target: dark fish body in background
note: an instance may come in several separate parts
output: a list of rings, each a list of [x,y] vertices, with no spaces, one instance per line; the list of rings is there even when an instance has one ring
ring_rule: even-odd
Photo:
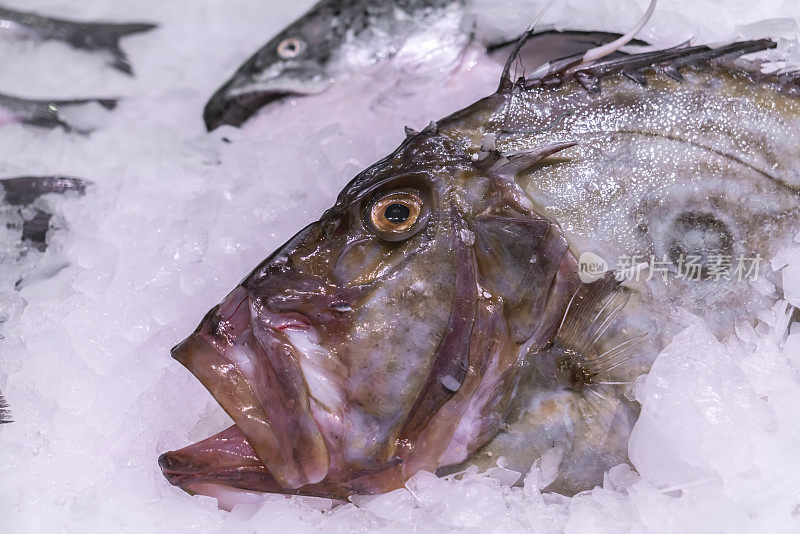
[[[113,110],[119,102],[115,99],[68,99],[64,100],[52,99],[27,99],[0,93],[0,125],[17,122],[29,125],[46,128],[53,128],[60,127],[67,131],[74,131],[78,133],[89,133],[94,129],[92,125],[84,124],[84,120],[79,116],[74,119],[65,119],[63,111],[74,110],[80,112],[96,105],[108,110]]]
[[[232,506],[241,490],[342,498],[397,489],[419,470],[447,473],[473,463],[488,468],[504,457],[508,468],[525,474],[544,453],[555,459],[559,470],[546,489],[571,494],[602,484],[604,471],[627,460],[627,441],[639,409],[626,390],[684,323],[702,321],[720,336],[781,295],[766,295],[746,277],[714,278],[715,257],[761,259],[756,275],[769,276],[768,261],[795,235],[800,224],[800,81],[797,75],[765,75],[736,63],[738,56],[774,47],[768,39],[717,47],[688,46],[621,57],[568,57],[517,81],[507,74],[496,93],[409,136],[395,152],[364,171],[342,190],[334,206],[266,259],[203,318],[197,330],[172,350],[172,355],[201,381],[232,419],[235,425],[199,443],[162,455],[158,461],[168,481],[190,492],[211,495]],[[689,257],[696,259],[698,279],[678,277]],[[597,277],[584,278],[588,254],[592,265],[608,262]],[[640,278],[632,277],[649,257],[659,261]]]
[[[113,61],[111,65],[116,69],[128,74],[132,74],[132,69],[127,57],[120,47],[120,39],[129,35],[149,31],[156,28],[156,24],[144,23],[116,23],[80,22],[45,16],[34,13],[14,10],[0,6],[0,37],[4,31],[23,36],[32,36],[39,39],[63,41],[74,48],[90,51],[103,51],[111,54]]]

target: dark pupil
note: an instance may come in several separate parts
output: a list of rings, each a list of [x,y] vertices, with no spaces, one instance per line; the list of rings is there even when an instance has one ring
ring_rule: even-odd
[[[410,217],[410,211],[408,207],[399,203],[392,203],[385,209],[384,215],[387,220],[395,224],[399,224],[404,222]]]
[[[293,52],[296,50],[296,45],[293,43],[288,43],[287,46],[288,51]]]

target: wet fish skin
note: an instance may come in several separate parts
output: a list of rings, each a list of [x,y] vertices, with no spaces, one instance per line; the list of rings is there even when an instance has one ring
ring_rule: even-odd
[[[666,257],[666,268],[675,275],[679,253],[699,254],[707,271],[711,253],[760,255],[762,277],[769,259],[795,235],[800,223],[800,174],[796,171],[800,144],[800,77],[764,75],[734,64],[736,56],[775,46],[770,40],[759,40],[715,48],[698,46],[606,59],[579,66],[574,57],[524,80],[503,79],[496,93],[409,136],[395,152],[358,175],[340,194],[334,206],[272,254],[205,317],[196,331],[172,350],[173,357],[196,375],[234,421],[234,426],[199,443],[161,456],[159,463],[168,481],[186,490],[235,501],[237,489],[343,498],[396,489],[419,469],[447,473],[473,463],[490,468],[502,455],[510,468],[525,473],[542,454],[556,452],[561,466],[548,488],[568,495],[600,484],[605,470],[627,459],[627,439],[639,409],[625,392],[685,321],[704,320],[721,336],[775,298],[745,282],[648,278],[621,283],[608,274],[595,281],[581,280],[580,257],[590,251],[613,264],[622,255]]]
[[[513,324],[514,331],[533,347],[549,337],[560,319],[555,301],[566,300],[573,283],[569,274],[575,263],[557,229],[549,221],[520,218],[514,215],[478,217],[471,231],[455,205],[456,199],[449,182],[454,172],[488,186],[489,178],[481,177],[458,147],[429,131],[414,137],[397,154],[361,175],[317,224],[310,225],[260,266],[215,309],[210,312],[195,334],[173,350],[173,356],[195,373],[237,423],[224,440],[213,437],[210,443],[233,447],[245,457],[247,469],[236,469],[236,478],[257,469],[262,479],[249,481],[251,489],[277,489],[338,496],[375,491],[395,485],[420,468],[434,469],[447,444],[429,435],[430,422],[436,419],[435,432],[458,421],[458,417],[443,417],[439,409],[460,390],[463,403],[482,386],[488,398],[476,408],[485,436],[497,431],[509,404],[518,369],[519,342],[511,338],[498,296],[476,298],[477,270],[463,232],[472,232],[491,240],[509,231],[529,245],[520,258],[515,251],[497,251],[515,276],[525,275],[533,288],[548,287],[550,312],[534,324]],[[406,187],[428,203],[415,235],[395,246],[364,232],[363,213],[374,194]],[[199,462],[185,450],[163,456],[160,462],[170,480],[189,488],[209,481],[190,472]],[[513,299],[523,309],[548,308],[541,293]],[[403,325],[407,317],[425,318],[410,330]],[[496,203],[489,197],[469,220]],[[407,450],[401,443],[428,442]],[[453,307],[432,306],[431,302],[451,302]],[[307,350],[313,355],[309,361],[297,350]],[[531,270],[531,256],[537,254],[537,265]],[[261,461],[261,468],[251,463],[253,455]],[[228,369],[222,380],[216,369]],[[472,330],[488,337],[471,336]]]
[[[93,129],[80,126],[75,126],[61,116],[61,110],[96,104],[108,110],[114,110],[119,100],[111,98],[83,99],[28,99],[0,93],[0,125],[16,122],[49,129],[60,127],[67,131],[74,131],[78,133],[90,133]]]
[[[496,149],[507,154],[570,139],[576,146],[517,175],[516,182],[540,215],[558,222],[575,253],[592,252],[606,259],[613,270],[618,258],[638,256],[642,262],[667,259],[671,276],[664,284],[657,273],[651,281],[636,283],[636,292],[602,345],[608,350],[626,339],[622,331],[648,333],[648,343],[640,353],[654,355],[689,321],[701,318],[720,338],[730,334],[736,321],[752,321],[756,310],[772,303],[778,294],[765,295],[734,281],[687,281],[676,278],[678,253],[708,256],[709,251],[733,257],[761,257],[761,277],[769,277],[768,260],[792,239],[800,225],[800,177],[795,170],[800,136],[800,80],[796,75],[770,76],[733,66],[731,56],[774,47],[771,41],[760,40],[716,48],[697,46],[606,61],[582,71],[530,79],[521,87],[507,89],[457,114],[448,135],[463,142],[476,154],[485,134],[497,135]],[[569,494],[601,482],[604,470],[627,459],[627,437],[639,411],[622,394],[626,385],[648,370],[650,357],[616,369],[618,386],[594,386],[602,397],[587,391],[584,397],[557,388],[535,366],[536,379],[521,382],[516,410],[508,417],[509,428],[454,471],[468,463],[490,468],[503,455],[509,468],[526,473],[532,459],[555,447],[563,456],[559,476],[548,489]]]
[[[128,59],[120,47],[120,40],[129,35],[145,32],[155,29],[157,25],[149,23],[118,23],[80,22],[45,16],[30,12],[14,10],[0,6],[0,28],[24,34],[30,34],[42,40],[56,40],[64,42],[75,48],[90,51],[104,51],[112,55],[112,67],[128,75],[132,75],[133,71]]]

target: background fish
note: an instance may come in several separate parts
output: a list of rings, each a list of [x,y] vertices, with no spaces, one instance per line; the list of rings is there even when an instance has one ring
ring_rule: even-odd
[[[0,424],[3,424],[13,422],[9,408],[9,407],[4,397],[0,393]]]
[[[18,36],[33,37],[44,40],[56,40],[64,42],[75,48],[90,51],[104,51],[112,56],[112,67],[127,74],[132,74],[132,69],[128,59],[120,47],[119,40],[129,35],[149,31],[157,27],[154,23],[129,23],[121,24],[113,23],[79,22],[44,16],[34,13],[13,10],[0,6],[0,34],[9,33]]]
[[[14,252],[14,257],[8,257],[0,252],[0,264],[9,261],[13,261],[27,255],[30,250],[37,250],[43,253],[47,248],[47,235],[51,228],[53,213],[40,205],[35,204],[37,199],[49,193],[64,193],[70,191],[83,195],[89,182],[78,178],[56,176],[38,177],[26,176],[0,179],[0,215],[3,219],[4,227],[3,232],[18,233],[20,241]],[[6,290],[5,282],[15,289],[20,289],[32,280],[46,278],[63,268],[63,262],[38,266],[36,271],[28,269],[15,273],[21,277],[9,280],[4,276],[0,291]],[[13,422],[11,411],[5,398],[0,392],[0,424]],[[4,312],[0,317],[0,325],[8,319]]]
[[[89,133],[94,129],[97,116],[96,110],[113,110],[119,102],[115,99],[96,99],[40,100],[26,99],[0,93],[0,126],[16,122],[46,128],[60,127],[68,131],[75,131],[79,133]]]
[[[475,35],[474,17],[463,0],[404,0],[396,3],[383,0],[323,0],[273,38],[238,68],[234,75],[211,97],[204,110],[204,120],[209,131],[223,124],[239,126],[262,107],[290,95],[305,96],[321,93],[342,77],[390,59],[408,75],[416,71],[434,72],[454,67]],[[558,32],[550,28],[543,28],[534,38],[538,45],[527,47],[526,64],[539,65],[550,59],[561,57],[616,39],[618,34],[599,32]],[[489,52],[505,60],[508,55],[507,45],[515,43],[515,39],[483,43],[489,46]]]
[[[335,205],[270,256],[239,284],[171,354],[197,377],[232,418],[235,425],[212,437],[159,458],[163,473],[172,484],[235,504],[239,490],[288,493],[341,498],[396,489],[419,470],[447,472],[475,463],[486,468],[503,456],[511,469],[525,474],[542,454],[554,456],[559,467],[548,488],[569,495],[601,483],[604,471],[627,460],[627,440],[639,408],[625,391],[684,320],[705,321],[722,336],[738,321],[752,319],[749,308],[777,298],[748,280],[709,279],[714,255],[770,258],[793,237],[800,223],[800,175],[796,173],[800,118],[797,77],[765,75],[735,66],[735,57],[775,46],[761,39],[719,47],[687,46],[624,57],[586,54],[551,63],[516,82],[510,73],[514,54],[497,93],[410,136],[396,151],[357,176],[340,194]],[[581,257],[590,252],[623,274],[636,271],[615,264],[622,256],[659,258],[664,275],[619,281],[608,273],[591,282],[582,279]],[[677,277],[683,255],[698,255],[702,278],[691,282]]]
[[[84,195],[88,182],[79,178],[55,176],[47,177],[21,177],[0,179],[0,184],[4,194],[2,200],[4,204],[12,207],[12,209],[31,208],[37,198],[49,193],[63,193],[70,191]],[[50,221],[53,214],[34,206],[35,215],[22,218],[21,235],[22,241],[41,251],[46,250],[46,235],[50,227]]]

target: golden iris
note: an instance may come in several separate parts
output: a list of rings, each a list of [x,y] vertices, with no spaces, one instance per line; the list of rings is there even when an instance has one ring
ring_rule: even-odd
[[[419,218],[422,210],[423,202],[417,194],[411,191],[401,191],[388,194],[382,197],[373,204],[370,213],[371,222],[378,231],[393,234],[401,234],[412,228]]]

